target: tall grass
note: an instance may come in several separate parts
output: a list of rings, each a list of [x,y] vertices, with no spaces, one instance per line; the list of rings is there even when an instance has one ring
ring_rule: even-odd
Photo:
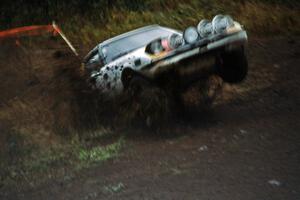
[[[196,25],[199,20],[203,18],[210,18],[219,13],[224,13],[229,14],[242,23],[249,32],[256,34],[265,34],[280,33],[284,34],[295,33],[300,33],[300,15],[298,11],[300,7],[300,3],[295,0],[253,0],[249,1],[243,0],[232,1],[226,0],[155,0],[84,0],[74,0],[70,2],[64,1],[37,1],[30,4],[23,0],[18,0],[14,1],[2,0],[0,21],[1,29],[25,25],[50,23],[55,19],[73,40],[87,44],[91,44],[104,39],[131,29],[149,24],[157,23],[175,28],[182,29],[189,25]]]

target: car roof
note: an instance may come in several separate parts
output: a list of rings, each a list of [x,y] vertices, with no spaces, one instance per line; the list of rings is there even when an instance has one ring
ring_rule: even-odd
[[[153,25],[151,25],[139,28],[122,34],[109,39],[102,42],[101,45],[105,45],[127,37],[130,36],[140,33],[145,32],[152,30],[159,29],[165,29],[166,31],[170,31],[179,34],[183,34],[180,31],[165,27],[155,24]]]

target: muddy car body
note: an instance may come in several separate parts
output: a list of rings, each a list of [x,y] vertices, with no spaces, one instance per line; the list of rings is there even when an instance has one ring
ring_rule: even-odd
[[[85,69],[89,74],[89,79],[94,88],[98,89],[107,97],[114,97],[120,94],[128,88],[133,78],[136,77],[142,78],[160,87],[165,88],[171,82],[176,83],[172,86],[179,88],[185,88],[193,82],[202,78],[206,78],[214,74],[219,75],[225,82],[238,83],[244,79],[247,73],[247,61],[244,51],[244,47],[247,41],[247,36],[246,32],[239,23],[234,21],[228,16],[218,15],[211,22],[207,20],[202,20],[197,27],[189,27],[183,33],[173,29],[156,25],[148,26],[114,37],[101,43],[88,53],[84,60]]]

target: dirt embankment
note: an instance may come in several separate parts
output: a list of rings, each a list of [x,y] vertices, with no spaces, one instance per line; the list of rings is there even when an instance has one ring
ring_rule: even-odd
[[[55,134],[67,135],[74,130],[77,125],[82,125],[81,119],[86,118],[87,112],[81,112],[83,108],[87,110],[94,110],[91,106],[93,99],[92,95],[84,79],[80,70],[80,59],[76,58],[63,42],[58,39],[46,37],[26,39],[12,40],[1,41],[0,56],[0,78],[2,81],[0,88],[1,93],[0,100],[0,120],[2,125],[8,130],[19,133],[33,140],[38,144],[45,145],[55,139]],[[88,98],[90,102],[85,102]]]
[[[274,199],[298,199],[300,195],[299,153],[300,85],[299,57],[300,47],[299,38],[277,37],[265,39],[250,39],[248,51],[250,67],[248,79],[242,84],[237,86],[225,85],[221,100],[208,114],[192,113],[188,119],[174,125],[159,134],[146,134],[140,130],[131,130],[126,139],[127,146],[119,157],[94,168],[82,171],[71,179],[50,181],[35,187],[29,186],[24,188],[12,189],[0,192],[0,197],[7,199]],[[59,142],[62,136],[94,128],[100,118],[94,96],[87,87],[80,73],[80,62],[58,41],[53,40],[45,42],[41,40],[33,44],[26,41],[19,46],[15,46],[15,41],[8,41],[1,45],[0,64],[1,94],[0,98],[1,146],[3,154],[8,156],[13,133],[21,137],[28,137],[25,141],[42,145]]]

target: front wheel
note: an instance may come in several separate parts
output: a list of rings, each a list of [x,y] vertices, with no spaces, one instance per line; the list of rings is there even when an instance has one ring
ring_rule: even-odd
[[[130,81],[126,90],[126,95],[128,99],[127,104],[123,109],[123,114],[124,112],[126,118],[130,124],[140,124],[145,125],[150,128],[158,128],[162,126],[167,122],[169,118],[171,113],[170,106],[170,100],[168,96],[164,90],[158,87],[143,77],[136,75]]]
[[[225,82],[232,83],[239,83],[243,81],[247,75],[248,71],[248,63],[244,48],[240,48],[226,52],[227,51],[222,52],[219,57],[217,61],[217,65],[216,69],[217,73]]]

